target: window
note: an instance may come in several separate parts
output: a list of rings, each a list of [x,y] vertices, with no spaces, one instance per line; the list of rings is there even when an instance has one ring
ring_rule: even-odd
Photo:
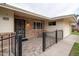
[[[56,25],[56,21],[52,22],[49,22],[48,25],[50,26],[54,25],[55,26]]]
[[[42,29],[42,23],[40,22],[34,22],[33,25],[33,29]]]

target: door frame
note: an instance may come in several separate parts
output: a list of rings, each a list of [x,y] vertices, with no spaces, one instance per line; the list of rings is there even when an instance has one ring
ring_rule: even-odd
[[[16,25],[15,24],[15,20],[24,20],[24,37],[26,37],[25,34],[26,36],[25,32],[26,34],[26,27],[25,29],[26,20],[22,19],[16,19],[15,17],[14,22],[14,31],[16,34],[16,28],[15,30]]]

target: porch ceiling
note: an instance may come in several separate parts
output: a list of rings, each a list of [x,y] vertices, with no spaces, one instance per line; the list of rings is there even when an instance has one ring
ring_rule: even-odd
[[[15,17],[18,17],[26,19],[32,19],[43,20],[47,20],[44,18],[39,17],[32,15],[28,14],[15,11],[14,12]]]

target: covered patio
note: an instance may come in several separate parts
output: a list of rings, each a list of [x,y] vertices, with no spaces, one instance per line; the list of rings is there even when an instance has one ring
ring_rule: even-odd
[[[1,17],[0,15],[1,19],[1,21],[0,25],[1,23],[0,27],[1,25],[0,34],[0,47],[1,45],[0,50],[1,55],[0,53],[0,55],[4,56],[9,55],[10,57],[10,55],[12,56],[13,55],[17,56],[18,55],[20,56],[25,55],[23,56],[28,55],[38,55],[43,52],[48,48],[54,44],[58,42],[63,39],[63,31],[61,30],[56,30],[53,32],[51,32],[47,31],[46,27],[49,25],[45,22],[51,20],[49,19],[51,18],[47,17],[40,15],[24,10],[5,4],[1,4],[3,5],[0,5]],[[14,36],[12,36],[12,34],[13,32]],[[6,21],[4,20],[7,19]],[[61,34],[60,36],[58,35]],[[4,31],[4,35],[3,33]],[[10,34],[11,36],[9,36]],[[8,35],[5,35],[6,34]],[[5,48],[6,47],[8,48]]]

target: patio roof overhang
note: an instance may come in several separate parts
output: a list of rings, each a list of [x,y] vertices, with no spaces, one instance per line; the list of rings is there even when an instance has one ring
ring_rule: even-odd
[[[62,20],[66,19],[67,21],[67,18],[70,22],[75,23],[77,23],[77,19],[75,15],[76,14],[70,14],[72,15],[67,15],[56,17],[49,19],[55,21]],[[68,19],[69,17],[71,19]]]
[[[6,3],[2,3],[1,5],[0,3],[0,7],[8,9],[13,11],[15,16],[18,15],[16,16],[21,16],[28,19],[32,19],[45,20],[49,20],[51,18],[37,14],[31,12],[18,8],[15,7],[7,4]]]
[[[76,22],[77,24],[77,17],[76,19],[75,14],[68,15],[60,16],[52,18],[44,16],[34,13],[21,9],[7,4],[6,3],[2,3],[1,5],[0,3],[0,7],[8,9],[13,11],[15,16],[20,16],[24,18],[31,19],[46,20],[49,21],[53,21],[65,18],[73,18],[69,21],[73,22]]]

